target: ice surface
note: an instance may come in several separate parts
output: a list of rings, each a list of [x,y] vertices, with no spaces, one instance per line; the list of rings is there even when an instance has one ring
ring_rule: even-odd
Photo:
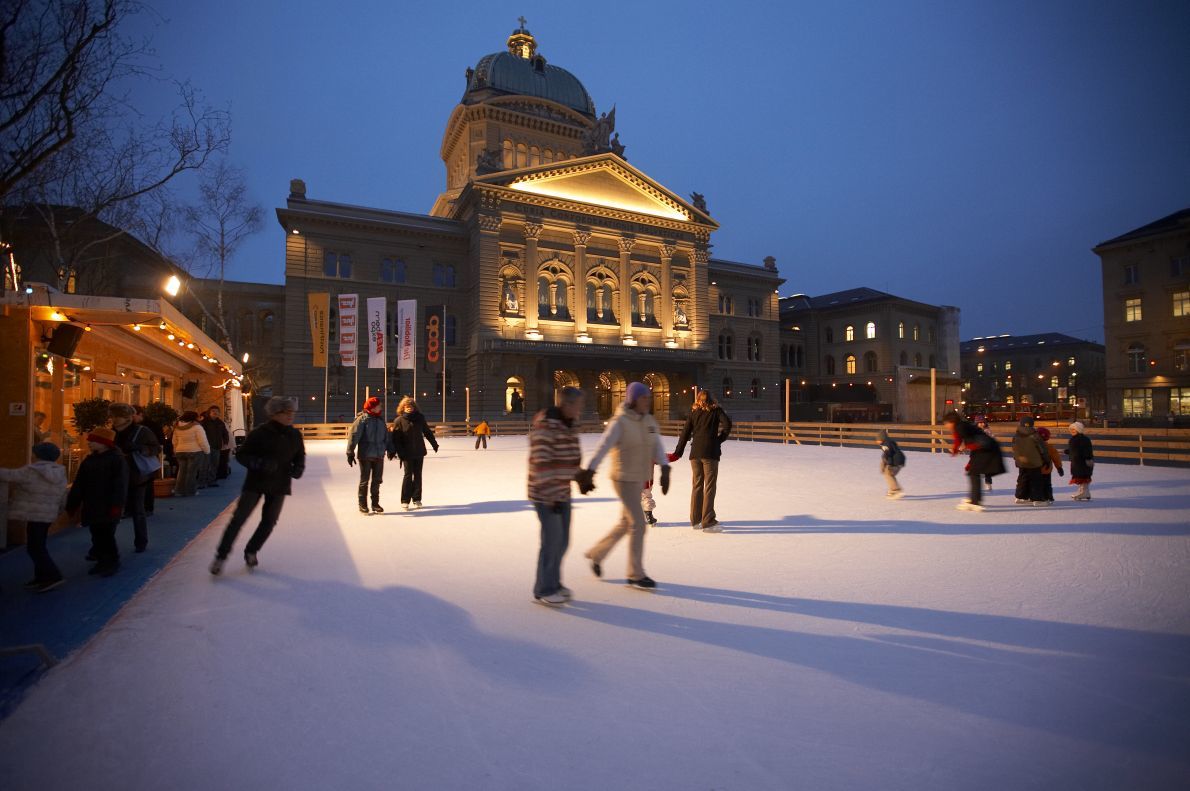
[[[525,440],[498,437],[486,453],[454,438],[426,462],[425,510],[398,514],[399,467],[387,466],[382,517],[355,511],[356,470],[346,467],[341,443],[310,443],[311,461],[253,575],[234,555],[221,579],[205,572],[226,513],[160,575],[89,645],[49,674],[0,727],[0,784],[6,789],[929,789],[1186,788],[1190,777],[1190,471],[1103,465],[1098,470],[1091,504],[1069,502],[1070,487],[1056,479],[1059,503],[1051,509],[1012,507],[1009,476],[998,478],[988,513],[955,511],[965,483],[959,459],[912,453],[902,477],[908,498],[886,501],[876,450],[729,443],[722,463],[718,509],[728,532],[704,536],[687,525],[688,467],[682,460],[647,538],[646,569],[662,586],[653,594],[623,586],[624,547],[609,556],[602,582],[590,575],[581,554],[616,518],[609,482],[601,473],[594,495],[579,500],[564,576],[577,602],[557,611],[530,602],[538,527],[525,502]]]

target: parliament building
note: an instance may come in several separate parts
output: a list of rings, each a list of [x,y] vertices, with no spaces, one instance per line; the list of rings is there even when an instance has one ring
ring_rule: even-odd
[[[553,402],[556,389],[572,384],[587,390],[591,415],[610,416],[631,380],[651,385],[659,419],[677,418],[688,411],[695,386],[710,389],[738,419],[780,419],[782,411],[778,289],[782,282],[772,257],[755,266],[709,257],[711,237],[718,227],[701,195],[682,198],[626,161],[613,114],[601,114],[578,78],[546,60],[522,22],[502,51],[485,56],[466,72],[466,90],[448,120],[439,153],[446,169],[446,188],[424,215],[314,199],[300,179],[292,180],[288,200],[276,215],[286,234],[285,314],[305,317],[307,293],[331,293],[331,352],[338,350],[335,294],[387,298],[390,340],[395,333],[395,300],[416,299],[421,320],[427,307],[444,306],[445,376],[427,364],[421,339],[417,371],[396,370],[395,343],[390,343],[387,391],[392,395],[415,392],[430,419],[439,419],[444,387],[446,419],[461,420],[468,405],[472,419],[504,417],[523,396],[525,415]],[[310,330],[301,319],[285,323],[284,391],[303,399],[305,420],[321,419],[324,380],[330,421],[354,415],[366,389],[376,394],[384,384],[382,370],[341,366],[333,353],[329,369],[313,368]]]

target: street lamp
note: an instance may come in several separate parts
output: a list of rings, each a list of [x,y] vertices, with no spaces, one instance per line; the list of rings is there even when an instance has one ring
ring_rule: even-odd
[[[242,356],[242,362],[243,364],[247,364],[249,360],[250,354],[246,351]]]
[[[181,289],[182,283],[180,279],[175,275],[171,275],[166,282],[164,289],[167,294],[171,296],[177,296]]]

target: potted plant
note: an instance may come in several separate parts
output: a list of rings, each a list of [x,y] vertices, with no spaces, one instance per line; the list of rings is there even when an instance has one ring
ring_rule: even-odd
[[[144,408],[144,416],[166,430],[175,423],[179,416],[178,412],[171,406],[161,401],[147,403]],[[167,497],[171,496],[176,483],[175,477],[167,475],[167,465],[164,456],[165,451],[164,446],[161,452],[163,456],[160,474],[153,481],[154,497]]]
[[[111,402],[106,399],[98,398],[92,398],[76,402],[73,406],[74,415],[73,423],[78,432],[80,437],[85,438],[87,434],[96,428],[106,425],[109,419],[109,409]]]

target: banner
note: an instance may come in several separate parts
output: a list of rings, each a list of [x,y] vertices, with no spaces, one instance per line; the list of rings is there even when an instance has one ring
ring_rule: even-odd
[[[313,354],[313,367],[327,368],[328,363],[329,329],[328,321],[329,307],[329,293],[308,293],[308,308]]]
[[[339,331],[339,352],[341,365],[345,367],[357,367],[358,339],[358,295],[354,294],[338,295]]]
[[[417,305],[416,300],[398,300],[397,305],[398,318],[397,329],[397,369],[416,369],[416,339]]]
[[[442,367],[444,339],[444,305],[427,306],[425,313],[425,369],[432,371],[441,371]]]
[[[382,297],[367,298],[368,364],[368,368],[386,368],[386,299]]]

